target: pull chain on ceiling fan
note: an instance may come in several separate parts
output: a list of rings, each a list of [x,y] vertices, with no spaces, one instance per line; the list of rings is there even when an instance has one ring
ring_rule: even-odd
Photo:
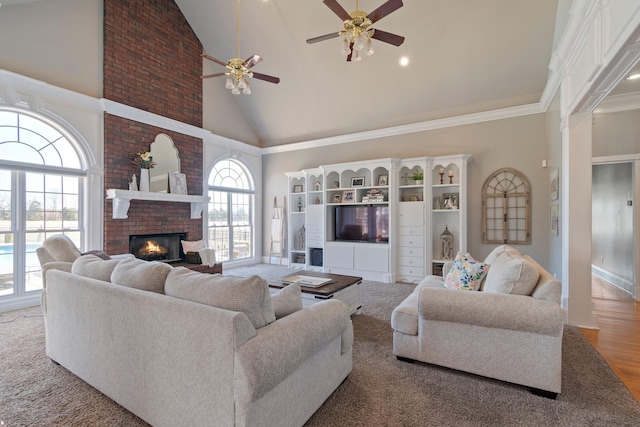
[[[371,39],[376,39],[399,47],[404,41],[404,37],[400,36],[377,29],[371,28],[373,24],[403,6],[402,0],[389,0],[372,12],[368,14],[359,10],[358,4],[358,0],[356,0],[356,10],[349,14],[345,10],[336,0],[325,0],[322,2],[333,11],[343,22],[344,29],[338,32],[328,34],[306,40],[310,44],[338,37],[343,37],[343,42],[341,53],[347,56],[347,61],[361,61],[361,51],[366,48],[365,53],[371,56],[374,52],[372,45]]]
[[[237,57],[231,59],[226,63],[206,54],[202,54],[202,57],[206,58],[221,65],[226,67],[229,71],[225,72],[201,76],[202,79],[226,75],[227,77],[225,88],[230,89],[232,94],[239,95],[241,90],[245,94],[251,94],[248,78],[254,78],[277,84],[279,83],[280,78],[250,71],[248,70],[264,59],[259,55],[255,54],[245,60],[240,58],[240,0],[237,0]]]

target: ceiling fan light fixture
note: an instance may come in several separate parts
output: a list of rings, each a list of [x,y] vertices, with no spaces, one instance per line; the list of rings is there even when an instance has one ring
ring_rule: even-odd
[[[232,79],[230,75],[228,75],[227,78],[225,88],[228,89],[233,89],[234,85],[233,84]]]
[[[247,86],[242,90],[242,93],[247,95],[251,94],[251,91],[249,86],[247,82]]]
[[[240,93],[240,89],[239,91],[238,87],[234,87],[231,91],[231,93],[235,95],[239,95]]]
[[[247,87],[247,83],[245,78],[240,78],[237,85],[238,89],[245,89]]]
[[[368,38],[366,44],[366,55],[370,56],[374,54],[375,52],[370,38]]]
[[[350,45],[349,47],[349,42],[347,39],[347,37],[346,36],[343,40],[343,46],[342,44],[341,54],[343,54],[345,56],[349,55],[351,52]]]

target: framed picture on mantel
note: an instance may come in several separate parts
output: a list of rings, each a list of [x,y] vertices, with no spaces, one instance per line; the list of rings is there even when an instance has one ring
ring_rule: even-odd
[[[169,173],[169,180],[170,192],[174,194],[187,194],[186,174],[182,173]]]

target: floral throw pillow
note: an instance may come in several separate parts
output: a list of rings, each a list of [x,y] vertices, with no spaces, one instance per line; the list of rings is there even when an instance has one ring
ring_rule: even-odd
[[[475,260],[468,254],[463,254],[459,251],[450,270],[445,278],[444,285],[446,288],[460,290],[479,290],[480,286],[482,280],[489,270],[489,265]]]

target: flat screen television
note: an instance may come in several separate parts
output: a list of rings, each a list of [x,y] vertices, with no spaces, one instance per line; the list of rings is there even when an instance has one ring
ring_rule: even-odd
[[[387,243],[389,239],[389,206],[364,205],[352,206],[344,205],[335,207],[335,241],[354,241],[376,243]]]

